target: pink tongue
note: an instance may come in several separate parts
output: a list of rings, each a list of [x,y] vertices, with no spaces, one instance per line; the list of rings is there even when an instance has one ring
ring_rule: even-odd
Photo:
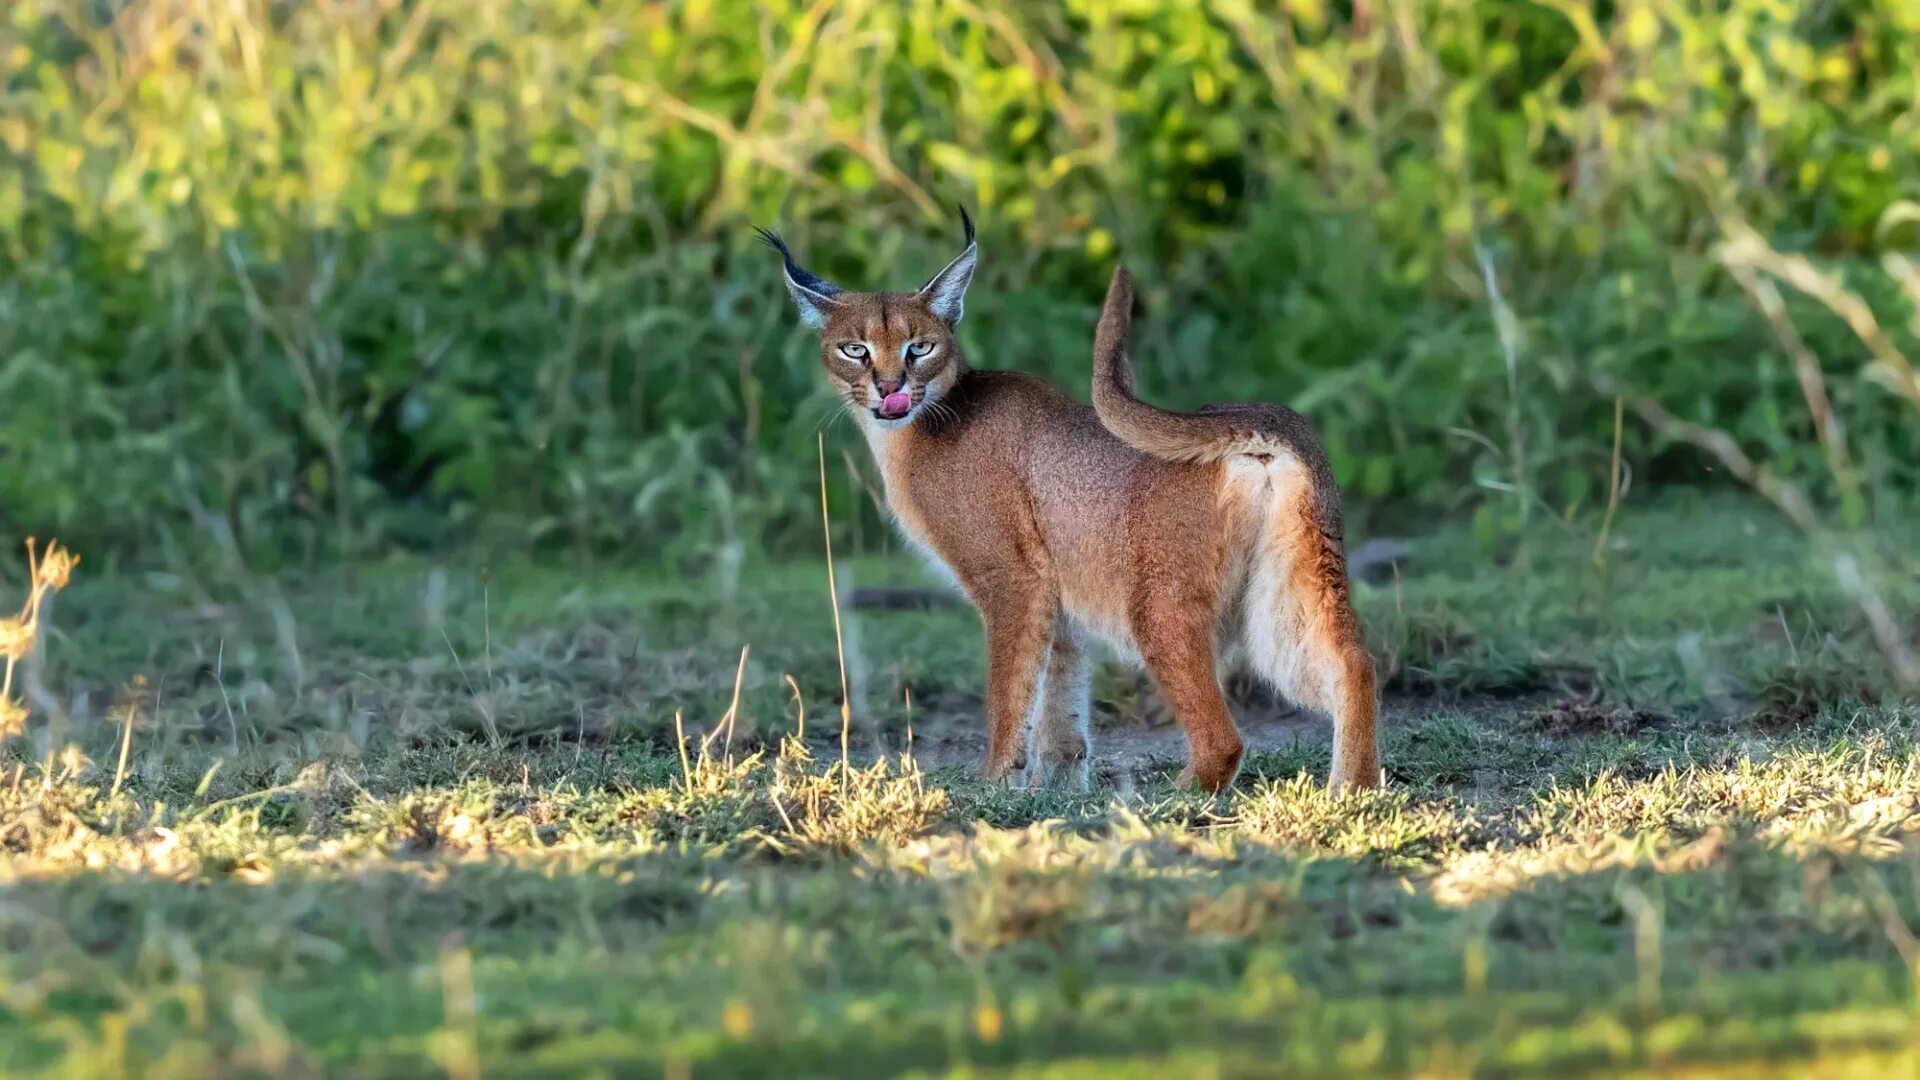
[[[909,410],[911,406],[910,394],[905,391],[899,391],[886,396],[881,403],[881,408],[884,413],[895,415],[903,414]]]

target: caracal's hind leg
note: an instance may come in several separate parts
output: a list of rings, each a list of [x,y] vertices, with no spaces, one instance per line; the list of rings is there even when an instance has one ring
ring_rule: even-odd
[[[1293,693],[1297,702],[1329,715],[1333,726],[1332,764],[1328,786],[1335,792],[1375,788],[1383,781],[1377,743],[1378,703],[1373,662],[1358,632],[1357,620],[1343,602],[1343,609],[1328,617],[1315,633],[1312,627],[1300,651],[1299,683]]]
[[[1066,617],[1056,621],[1031,738],[1028,781],[1031,787],[1066,785],[1080,791],[1088,788],[1091,756],[1090,722],[1093,657],[1087,642]]]
[[[1344,553],[1338,540],[1313,530],[1317,541],[1295,578],[1305,606],[1319,616],[1305,620],[1309,631],[1308,652],[1310,666],[1319,670],[1316,681],[1325,687],[1320,707],[1332,716],[1334,741],[1329,786],[1335,792],[1375,788],[1383,782],[1378,747],[1378,699],[1374,665],[1352,605]]]
[[[1265,553],[1248,600],[1247,645],[1257,668],[1292,703],[1326,713],[1333,723],[1333,759],[1329,785],[1334,792],[1377,787],[1382,781],[1377,741],[1378,703],[1374,667],[1352,605],[1342,542],[1321,529],[1309,495],[1303,494],[1286,515]]]
[[[1221,687],[1216,662],[1212,606],[1170,597],[1142,604],[1133,618],[1135,638],[1142,658],[1163,695],[1185,729],[1189,743],[1189,763],[1178,779],[1181,786],[1196,785],[1213,794],[1229,788],[1238,773],[1244,748]]]
[[[1384,782],[1377,741],[1378,701],[1373,660],[1357,638],[1341,648],[1335,693],[1339,703],[1335,718],[1335,738],[1330,787],[1336,791],[1371,789]]]

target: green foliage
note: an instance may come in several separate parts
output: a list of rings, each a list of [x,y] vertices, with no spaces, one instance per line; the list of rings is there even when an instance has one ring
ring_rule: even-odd
[[[1753,445],[1793,454],[1809,431],[1789,362],[1709,253],[1725,218],[1846,261],[1908,238],[1885,212],[1914,195],[1920,16],[1903,0],[1410,3],[934,2],[748,3],[743,0],[328,4],[20,0],[0,16],[0,504],[19,527],[55,530],[89,550],[178,537],[183,520],[238,539],[293,534],[348,551],[486,520],[524,538],[711,551],[802,543],[811,525],[812,434],[831,411],[764,255],[745,242],[747,221],[782,224],[818,271],[856,286],[910,283],[950,253],[954,200],[979,209],[986,255],[963,337],[976,360],[1083,383],[1092,310],[1108,268],[1122,254],[1146,274],[1148,390],[1172,403],[1255,396],[1292,401],[1322,426],[1342,478],[1363,500],[1459,504],[1477,487],[1518,488],[1557,507],[1604,497],[1612,408],[1592,382],[1602,372]],[[1860,348],[1834,319],[1806,325],[1876,479],[1909,483],[1920,447],[1883,389],[1854,378]],[[1629,440],[1629,454],[1659,473],[1695,476],[1694,459]],[[1522,331],[1509,359],[1489,308],[1491,275]],[[401,502],[435,511],[425,526],[391,510]]]

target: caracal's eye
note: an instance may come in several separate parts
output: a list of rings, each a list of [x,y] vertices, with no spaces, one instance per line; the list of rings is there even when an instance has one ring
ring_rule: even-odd
[[[916,359],[922,358],[932,353],[935,347],[932,341],[915,341],[909,343],[906,349],[907,357]]]
[[[869,349],[864,343],[850,342],[839,346],[840,353],[848,359],[863,362],[869,358]]]

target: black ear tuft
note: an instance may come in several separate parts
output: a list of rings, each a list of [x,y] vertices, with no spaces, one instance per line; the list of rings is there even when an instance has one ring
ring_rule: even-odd
[[[760,241],[780,254],[784,267],[785,283],[804,323],[817,329],[825,325],[829,309],[835,306],[843,290],[799,266],[788,247],[777,233],[755,225],[755,231]]]
[[[923,285],[917,294],[925,297],[932,312],[949,323],[958,325],[964,310],[964,296],[973,275],[978,256],[974,225],[965,208],[962,204],[959,209],[963,224],[965,239],[962,252]]]
[[[755,231],[760,242],[778,252],[782,257],[786,274],[790,282],[809,292],[830,300],[845,291],[798,265],[790,249],[777,233],[762,227],[754,226]]]
[[[753,227],[759,241],[782,255],[784,260],[791,261],[792,257],[787,245],[777,233],[757,225]]]

